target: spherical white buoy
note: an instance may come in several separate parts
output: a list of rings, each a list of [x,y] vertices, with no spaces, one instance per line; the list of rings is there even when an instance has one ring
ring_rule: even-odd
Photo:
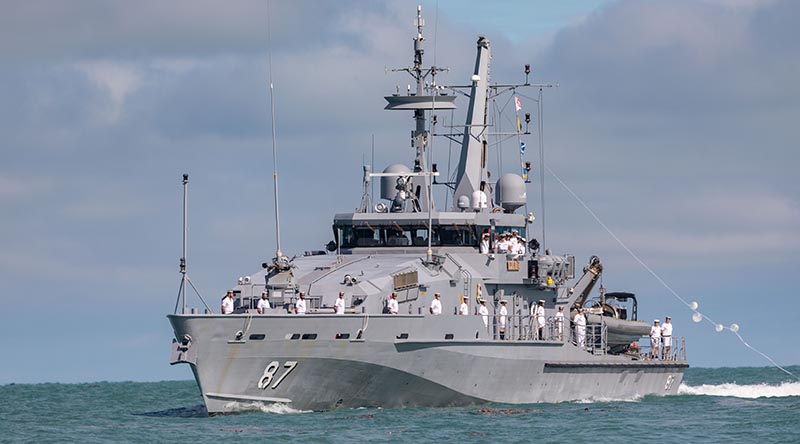
[[[739,327],[738,324],[734,323],[732,325],[731,323],[730,330],[735,333],[739,331]]]
[[[702,321],[703,317],[701,313],[697,312],[695,312],[692,316],[692,320],[696,323],[698,323]]]
[[[696,301],[692,301],[689,306],[691,310],[697,310],[698,306],[699,306],[697,302]]]
[[[724,328],[725,327],[721,324],[717,324],[715,328],[716,331],[718,332],[722,332]]]

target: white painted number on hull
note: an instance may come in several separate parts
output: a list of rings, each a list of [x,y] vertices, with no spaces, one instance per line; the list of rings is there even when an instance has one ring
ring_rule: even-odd
[[[276,373],[281,366],[278,361],[272,361],[266,367],[263,374],[258,383],[258,388],[264,390],[269,387]],[[283,366],[287,370],[271,385],[271,389],[276,389],[279,385],[297,365],[298,361],[286,361]]]
[[[669,375],[666,382],[665,387],[665,392],[669,392],[674,381],[674,375]]]

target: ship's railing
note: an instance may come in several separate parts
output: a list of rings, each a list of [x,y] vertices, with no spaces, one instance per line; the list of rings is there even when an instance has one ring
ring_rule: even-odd
[[[658,360],[673,361],[675,360],[686,361],[686,343],[684,337],[673,337],[669,352],[668,353],[662,343],[659,343],[657,347],[653,348],[650,343],[650,339],[648,338],[641,340],[642,344],[638,348],[638,352],[641,359],[650,360]]]
[[[558,319],[554,317],[548,318],[544,327],[540,330],[534,317],[530,315],[506,315],[505,329],[500,315],[490,316],[487,332],[493,340],[528,341],[571,342],[593,354],[605,354],[607,349],[607,328],[605,324],[586,325],[582,333],[567,320],[563,318]]]

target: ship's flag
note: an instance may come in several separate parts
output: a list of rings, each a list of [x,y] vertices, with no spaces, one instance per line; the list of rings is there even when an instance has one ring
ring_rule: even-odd
[[[517,126],[518,132],[522,132],[521,129],[521,121],[519,117],[517,117]]]
[[[523,164],[522,171],[522,176],[523,180],[528,180],[528,175],[529,171]]]
[[[522,108],[519,98],[516,96],[514,96],[515,104],[516,111],[520,111]]]
[[[523,156],[525,154],[526,146],[525,142],[520,142],[520,152]]]

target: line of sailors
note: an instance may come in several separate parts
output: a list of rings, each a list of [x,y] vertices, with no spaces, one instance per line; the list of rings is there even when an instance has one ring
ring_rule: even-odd
[[[442,315],[441,293],[434,293],[434,298],[431,302],[429,309],[430,314],[435,315]],[[386,314],[398,314],[399,306],[396,293],[391,293],[389,300],[387,301]],[[457,315],[469,315],[469,307],[467,302],[467,298],[462,298],[462,301],[458,309]],[[481,307],[483,308],[479,308],[479,314],[488,316],[488,310],[485,306],[486,301],[484,299],[480,299]],[[486,320],[488,326],[488,317]]]
[[[222,300],[221,311],[222,314],[231,314],[234,310],[234,304],[233,291],[228,291],[226,295]],[[299,297],[292,308],[293,313],[300,315],[305,315],[307,311],[307,305],[304,291],[299,293]],[[257,306],[257,314],[265,314],[270,307],[270,305],[267,292],[263,292],[261,299],[259,299]],[[345,306],[344,293],[340,292],[334,304],[333,310],[337,314],[345,314]]]
[[[666,357],[670,355],[672,326],[667,315],[664,327],[658,328],[659,321],[655,320],[651,333],[651,343],[656,357],[662,338]],[[534,339],[544,340],[544,331],[546,323],[545,300],[539,300],[537,304],[532,304],[530,313],[534,329]],[[586,330],[586,321],[583,308],[579,308],[573,319],[577,345],[583,348],[585,344]],[[507,300],[501,300],[498,313],[499,329],[499,336],[501,340],[505,339],[505,334],[508,321]],[[559,306],[554,318],[557,338],[560,341],[563,337],[564,315],[564,306]],[[230,314],[234,311],[233,291],[228,291],[222,302],[221,309],[222,314]],[[305,292],[300,292],[299,297],[293,308],[294,314],[305,315],[307,311]],[[441,293],[436,292],[428,310],[433,315],[442,315]],[[387,314],[398,314],[399,306],[396,293],[392,293],[387,303]],[[257,312],[264,315],[270,307],[267,292],[263,292],[257,306]],[[486,300],[481,298],[478,313],[482,317],[485,327],[489,326],[489,311],[486,305]],[[340,292],[333,306],[335,314],[344,314],[345,310],[344,292]],[[458,310],[458,315],[469,315],[469,308],[466,298],[463,298]]]
[[[505,232],[497,236],[493,245],[490,245],[490,234],[487,230],[483,232],[479,248],[481,254],[497,253],[502,254],[512,254],[525,255],[525,239],[520,237],[517,230],[512,230],[512,232]]]

